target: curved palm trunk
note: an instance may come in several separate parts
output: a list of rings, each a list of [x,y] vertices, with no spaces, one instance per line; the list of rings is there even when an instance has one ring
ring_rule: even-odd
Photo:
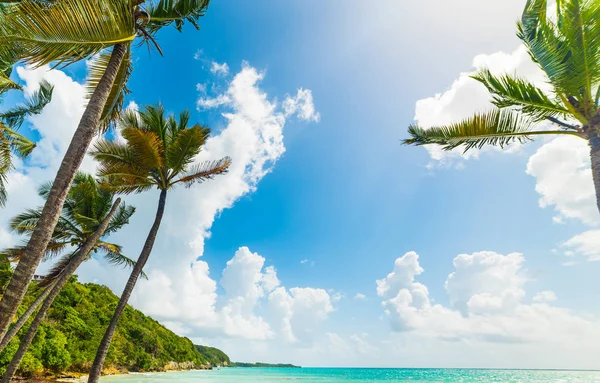
[[[116,44],[113,49],[109,63],[105,72],[98,84],[87,106],[60,166],[38,222],[24,251],[24,255],[17,266],[0,304],[0,338],[4,337],[13,318],[27,290],[29,284],[48,244],[61,212],[67,193],[75,174],[81,163],[88,147],[97,130],[102,112],[116,77],[118,69],[125,56],[127,46],[123,44]]]
[[[99,347],[87,381],[89,383],[98,383],[109,348],[120,317],[124,310],[137,281],[151,253],[164,211],[167,191],[161,190],[156,216],[153,224],[145,242],[144,246],[136,263],[132,271],[119,301],[114,314],[104,335]]]
[[[0,343],[0,353],[7,345],[23,326],[29,318],[35,311],[49,294],[51,291],[54,284],[52,284],[43,290],[43,291],[38,297],[28,308],[25,312],[18,320],[10,329],[4,337]]]
[[[600,212],[600,136],[596,133],[592,133],[589,137],[590,152],[591,166],[593,181],[595,189],[596,199],[598,209]]]
[[[17,369],[25,353],[29,347],[38,329],[55,299],[75,271],[86,258],[97,242],[104,233],[121,200],[118,198],[114,203],[109,213],[89,239],[63,271],[51,290],[48,296],[32,322],[25,336],[21,339],[19,347],[0,382],[3,383],[9,383]]]

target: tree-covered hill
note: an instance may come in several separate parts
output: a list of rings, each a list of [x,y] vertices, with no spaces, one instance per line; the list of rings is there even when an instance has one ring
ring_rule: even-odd
[[[85,284],[79,283],[74,276],[57,298],[48,314],[47,319],[38,332],[21,365],[19,373],[24,376],[38,375],[47,372],[57,373],[69,371],[87,373],[96,353],[98,346],[118,301],[118,297],[107,287],[89,283]],[[117,371],[158,371],[170,369],[208,368],[212,366],[229,364],[229,358],[221,350],[203,346],[196,346],[187,338],[178,336],[141,312],[128,306],[121,318],[105,364],[106,370]],[[5,368],[18,346],[18,339],[14,339],[0,355],[0,373]],[[35,293],[27,297],[19,311],[20,314],[35,298]],[[26,325],[19,335],[27,329]]]

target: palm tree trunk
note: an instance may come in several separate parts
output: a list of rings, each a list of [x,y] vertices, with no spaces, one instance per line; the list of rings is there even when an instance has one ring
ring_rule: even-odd
[[[90,252],[104,233],[118,206],[121,201],[119,197],[114,203],[109,213],[104,219],[100,225],[59,276],[48,296],[32,322],[25,336],[21,339],[19,347],[1,380],[0,383],[9,383],[17,369],[25,353],[28,349],[38,329],[45,317],[47,312],[62,289],[76,270],[87,257]]]
[[[119,68],[127,50],[126,44],[116,44],[113,49],[109,63],[105,72],[98,84],[87,106],[58,171],[38,222],[25,249],[24,254],[17,266],[9,284],[0,302],[0,338],[4,337],[13,318],[27,290],[28,286],[41,259],[57,223],[69,188],[91,141],[97,131],[102,112],[115,80]]]
[[[42,293],[38,297],[28,308],[25,312],[18,320],[10,329],[4,337],[0,343],[0,353],[3,350],[22,327],[39,306],[49,294],[54,284],[52,284],[44,289]]]
[[[595,189],[596,201],[599,212],[600,210],[600,136],[595,132],[589,135],[590,154],[591,162],[591,167],[594,185]]]
[[[88,383],[98,383],[107,354],[120,317],[124,311],[138,278],[142,271],[151,253],[155,240],[164,212],[167,190],[161,190],[159,201],[154,223],[148,235],[143,248],[126,284],[115,311],[98,349],[97,353],[88,378]]]

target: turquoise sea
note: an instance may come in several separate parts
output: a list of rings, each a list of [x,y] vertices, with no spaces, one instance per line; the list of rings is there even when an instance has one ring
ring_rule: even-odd
[[[137,374],[103,377],[101,383],[277,383],[281,382],[290,383],[310,382],[319,383],[388,382],[450,383],[458,382],[463,383],[600,383],[600,371],[514,370],[449,369],[383,369],[343,368],[305,368],[297,369],[275,368],[224,368],[215,370]]]

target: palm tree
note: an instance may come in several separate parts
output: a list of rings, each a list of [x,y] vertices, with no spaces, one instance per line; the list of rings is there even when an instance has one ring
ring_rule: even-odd
[[[131,71],[130,45],[137,39],[141,42],[151,42],[160,50],[153,37],[162,27],[172,25],[180,31],[186,20],[198,28],[197,22],[207,8],[209,0],[160,0],[151,3],[144,9],[144,0],[65,0],[48,2],[35,0],[24,0],[4,3],[0,6],[0,67],[2,62],[23,61],[35,66],[52,63],[66,65],[102,53],[89,75],[90,92],[89,101],[60,166],[36,227],[33,231],[23,255],[0,302],[0,337],[4,336],[27,290],[28,285],[41,259],[58,221],[67,192],[90,144],[99,127],[108,126],[122,104],[128,78]],[[110,53],[105,50],[112,47]]]
[[[48,260],[62,254],[62,256],[50,270],[43,280],[37,284],[37,288],[44,290],[10,329],[0,342],[0,352],[3,350],[41,303],[45,300],[58,278],[81,249],[89,240],[110,210],[113,203],[114,193],[99,187],[97,183],[91,175],[79,172],[76,176],[63,207],[63,210],[43,258]],[[86,253],[86,260],[90,258],[91,254],[100,252],[110,264],[133,267],[135,262],[122,254],[121,246],[100,239],[92,244],[91,252]],[[41,208],[28,210],[14,217],[10,222],[11,228],[18,234],[30,235],[41,215]],[[113,216],[104,232],[103,237],[109,235],[117,231],[127,224],[135,211],[133,206],[122,205]],[[22,257],[25,246],[18,246],[0,251],[0,259],[6,259],[17,263]],[[38,193],[42,198],[46,198],[51,187],[51,183],[46,183],[39,188]]]
[[[4,206],[7,200],[6,184],[8,172],[13,169],[12,156],[13,154],[19,157],[24,158],[30,154],[36,145],[31,141],[17,132],[27,116],[39,114],[50,101],[52,96],[53,86],[46,81],[40,82],[40,88],[27,98],[23,104],[0,113],[0,207]],[[3,91],[3,72],[0,72],[0,95]],[[22,89],[10,80],[6,80],[10,83],[15,85],[5,89]]]
[[[403,144],[416,145],[438,144],[448,151],[463,145],[465,151],[490,145],[503,147],[514,142],[526,142],[537,136],[552,135],[570,135],[586,140],[590,147],[591,166],[596,193],[598,209],[600,210],[600,16],[600,1],[563,0],[556,2],[556,16],[547,14],[547,0],[528,0],[518,27],[518,36],[525,46],[531,58],[545,73],[552,88],[552,93],[548,94],[534,84],[522,78],[507,74],[496,76],[486,69],[482,69],[472,77],[484,85],[492,95],[496,109],[486,113],[479,113],[470,118],[448,125],[424,129],[416,125],[411,125],[408,130],[409,138],[404,140]],[[545,129],[540,129],[542,121],[550,125]]]
[[[128,223],[129,218],[135,211],[134,207],[123,205],[119,209],[120,197],[114,201],[114,193],[101,188],[91,175],[78,173],[71,188],[63,210],[63,214],[55,231],[56,242],[54,247],[47,250],[47,254],[51,256],[69,245],[76,248],[62,257],[38,286],[46,288],[49,292],[28,330],[21,340],[17,351],[2,378],[1,382],[9,382],[20,363],[22,358],[29,347],[38,329],[56,297],[82,262],[89,259],[91,252],[102,251],[110,263],[130,265],[134,262],[122,255],[120,246],[100,240],[100,238],[116,231]],[[12,219],[12,226],[29,233],[39,216],[36,212],[29,211]],[[5,346],[11,340],[6,337],[18,331],[17,327],[20,322],[24,323],[26,319],[21,318],[2,341]],[[48,185],[41,187],[41,194],[47,195]]]
[[[160,192],[156,216],[135,266],[128,280],[112,318],[101,342],[88,379],[88,383],[97,383],[115,330],[120,316],[125,308],[139,276],[150,255],[164,213],[167,191],[179,184],[190,186],[197,182],[202,182],[227,171],[231,161],[228,157],[215,161],[209,161],[193,165],[194,158],[199,154],[210,132],[208,128],[198,125],[189,126],[190,115],[188,111],[181,112],[178,120],[172,116],[166,117],[163,106],[146,106],[142,112],[126,111],[120,120],[121,130],[125,143],[105,140],[96,143],[92,152],[96,160],[100,162],[99,175],[107,180],[106,187],[120,193],[139,193],[156,187]]]

